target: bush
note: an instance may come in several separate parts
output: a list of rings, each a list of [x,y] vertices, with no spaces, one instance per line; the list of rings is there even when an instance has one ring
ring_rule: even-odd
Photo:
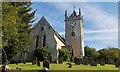
[[[59,57],[63,57],[63,61],[69,61],[71,56],[71,55],[67,49],[65,48],[61,49],[59,49]]]
[[[38,58],[37,59],[40,61],[43,61],[47,59],[50,53],[48,49],[49,48],[41,47],[40,48],[36,48],[36,50],[34,52],[34,56]]]

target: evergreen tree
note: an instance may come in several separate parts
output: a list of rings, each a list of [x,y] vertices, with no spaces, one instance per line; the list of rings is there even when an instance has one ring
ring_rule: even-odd
[[[31,33],[30,35],[31,30],[30,26],[31,28],[31,23],[35,22],[34,21],[33,19],[35,14],[35,10],[34,12],[31,12],[32,8],[29,6],[31,6],[31,2],[18,2],[14,5],[18,7],[19,7],[18,13],[17,13],[19,18],[18,25],[18,33],[19,33],[18,37],[19,41],[19,46],[18,44],[19,51],[23,51],[21,52],[25,51],[26,48],[29,48],[29,44],[31,37]]]
[[[4,48],[6,53],[8,57],[8,59],[11,59],[13,55],[17,53],[19,51],[23,52],[26,48],[29,48],[29,44],[31,36],[30,34],[31,30],[30,26],[31,28],[31,25],[30,24],[34,22],[33,17],[34,19],[35,11],[33,12],[31,12],[32,8],[30,7],[31,3],[32,2],[3,2],[2,5],[2,16],[3,14],[2,21],[2,31],[3,29],[2,37],[3,35],[2,39],[3,47]]]

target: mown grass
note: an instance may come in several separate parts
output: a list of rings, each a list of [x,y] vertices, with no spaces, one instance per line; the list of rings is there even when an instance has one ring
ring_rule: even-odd
[[[105,66],[101,66],[98,64],[97,66],[93,66],[87,65],[89,66],[83,65],[74,65],[76,64],[72,63],[72,68],[68,68],[68,65],[66,64],[67,62],[62,63],[64,64],[50,64],[50,70],[118,70],[118,67],[117,69],[114,65],[110,65],[106,64]],[[11,70],[16,70],[16,67],[18,67],[22,69],[23,70],[41,70],[43,67],[43,62],[41,62],[40,66],[33,65],[31,64],[33,63],[29,62],[25,64],[21,63],[17,64],[19,65],[14,64],[10,64],[7,66],[9,66],[13,69]]]

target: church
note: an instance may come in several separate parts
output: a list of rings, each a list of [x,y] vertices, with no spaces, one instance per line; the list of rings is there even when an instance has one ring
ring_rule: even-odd
[[[58,32],[56,32],[46,19],[44,16],[43,16],[37,24],[33,27],[31,32],[32,36],[32,38],[30,44],[30,48],[28,48],[29,52],[25,55],[26,61],[32,61],[34,57],[33,52],[34,54],[34,50],[38,47],[47,47],[49,49],[50,53],[50,54],[52,57],[52,61],[57,61],[58,63],[59,49],[66,48],[67,48],[70,53],[72,54],[73,58],[76,57],[82,58],[84,55],[84,40],[83,25],[83,16],[81,16],[81,11],[79,7],[79,12],[78,12],[79,14],[76,13],[75,8],[73,11],[71,15],[69,17],[67,14],[67,10],[65,10],[65,39],[60,36]],[[13,59],[15,60],[13,61],[18,61],[19,59],[18,57],[21,55],[17,54]]]

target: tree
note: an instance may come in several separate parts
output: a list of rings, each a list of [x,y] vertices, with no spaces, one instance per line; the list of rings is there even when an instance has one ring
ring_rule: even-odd
[[[119,49],[117,48],[106,48],[102,49],[98,51],[100,54],[99,59],[103,58],[105,61],[105,63],[111,64],[115,64],[115,62],[119,60]]]
[[[99,52],[97,52],[95,48],[90,48],[89,46],[85,46],[85,55],[88,57],[92,57],[93,59],[93,60],[97,61],[97,60],[99,56]]]
[[[18,41],[18,31],[17,26],[18,28],[17,21],[18,17],[17,14],[17,10],[19,9],[11,5],[11,3],[5,2],[7,3],[3,2],[2,5],[2,16],[3,14],[2,21],[2,42],[3,44],[2,45],[5,50],[6,53],[8,58],[9,58],[13,57],[10,55],[12,55],[16,52],[17,46],[17,44],[16,44]]]
[[[31,33],[30,35],[31,30],[31,26],[30,24],[34,22],[33,17],[34,19],[35,11],[32,12],[31,10],[32,10],[31,6],[30,8],[31,2],[3,2],[2,5],[2,16],[3,14],[2,23],[2,31],[3,29],[2,37],[3,35],[2,42],[3,48],[4,48],[9,60],[11,59],[13,55],[17,53],[19,51],[23,52],[23,50],[24,52],[26,48],[29,48],[29,44],[31,37]]]
[[[48,49],[49,48],[42,47],[38,48],[40,47],[36,48],[36,50],[34,52],[34,56],[38,58],[37,59],[40,61],[43,61],[47,59],[50,53]]]
[[[18,45],[19,51],[23,51],[22,52],[27,48],[29,48],[29,44],[31,39],[31,32],[30,34],[31,30],[31,23],[35,22],[34,21],[33,19],[35,14],[35,11],[32,12],[31,10],[33,9],[30,7],[32,3],[30,2],[15,2],[17,3],[13,3],[13,5],[19,7],[18,12],[17,13],[19,18],[18,21],[18,37],[19,41]]]

